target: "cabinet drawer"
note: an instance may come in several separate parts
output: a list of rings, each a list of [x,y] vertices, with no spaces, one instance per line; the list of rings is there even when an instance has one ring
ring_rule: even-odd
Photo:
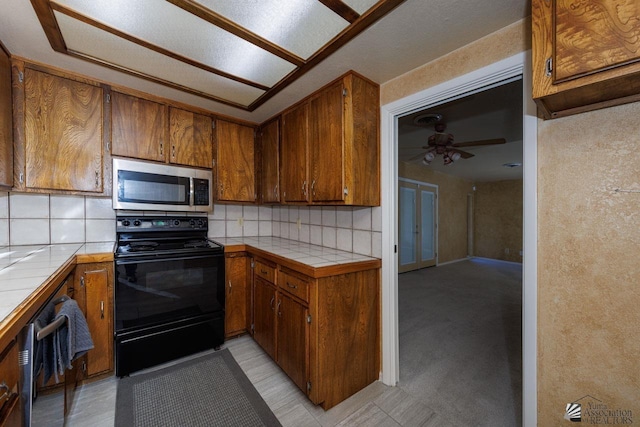
[[[254,270],[255,274],[270,282],[275,284],[275,268],[265,264],[259,261],[255,261],[255,266]]]
[[[279,288],[307,302],[308,302],[309,288],[309,282],[296,276],[289,274],[285,271],[281,271],[279,277]]]
[[[2,360],[0,362],[0,384],[4,385],[0,389],[0,395],[4,396],[0,402],[0,406],[4,405],[15,394],[17,394],[18,388],[17,386],[19,374],[18,363],[18,347],[14,341],[4,352]],[[8,391],[4,386],[8,387]]]

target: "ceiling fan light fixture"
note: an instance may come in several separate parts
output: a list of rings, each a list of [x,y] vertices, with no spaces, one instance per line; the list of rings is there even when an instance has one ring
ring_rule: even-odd
[[[451,151],[450,153],[449,151],[449,158],[450,158],[453,163],[461,158],[461,154],[460,153],[455,151]]]
[[[432,162],[435,157],[435,156],[433,152],[429,152],[427,153],[426,153],[422,161],[423,164],[428,165]]]

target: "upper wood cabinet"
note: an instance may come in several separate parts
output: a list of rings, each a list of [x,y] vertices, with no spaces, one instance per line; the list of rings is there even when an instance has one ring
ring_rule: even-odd
[[[169,159],[171,163],[204,168],[211,168],[213,158],[212,149],[212,121],[211,117],[180,109],[171,107],[169,108],[170,126],[170,138],[171,148]]]
[[[625,0],[591,1],[578,2],[570,0],[532,0],[533,96],[544,118],[553,118],[640,100],[640,2]]]
[[[13,184],[13,141],[12,100],[11,77],[11,65],[8,53],[4,49],[0,42],[0,188],[10,188]]]
[[[280,162],[279,158],[280,152],[280,121],[276,119],[262,126],[260,130],[260,150],[261,154],[260,183],[261,192],[260,199],[262,203],[278,203],[280,200],[280,190],[279,186],[280,178]]]
[[[308,202],[309,198],[308,189],[308,130],[309,104],[305,102],[282,114],[281,162],[281,200],[284,202]]]
[[[24,187],[51,190],[64,190],[96,193],[102,193],[103,187],[103,89],[99,86],[54,75],[32,69],[27,67],[24,71],[24,144],[20,147],[22,164],[16,166],[20,183],[13,183],[20,189]]]
[[[112,146],[111,151],[112,155],[164,162],[166,157],[165,153],[168,125],[166,105],[113,91],[111,95],[112,127],[111,131],[112,137]]]
[[[281,172],[282,198],[283,202],[301,202],[322,204],[376,206],[380,204],[379,92],[378,86],[354,73],[349,73],[321,90],[302,103],[282,115]]]
[[[243,125],[218,119],[215,126],[214,150],[216,162],[214,169],[215,179],[217,183],[216,192],[216,201],[233,202],[256,202],[257,196],[255,177],[255,131],[253,127]]]

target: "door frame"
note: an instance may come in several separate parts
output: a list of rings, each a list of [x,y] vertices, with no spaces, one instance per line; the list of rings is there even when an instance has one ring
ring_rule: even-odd
[[[400,184],[400,182],[417,185],[419,190],[421,186],[422,187],[427,187],[431,188],[434,195],[434,253],[434,262],[433,266],[438,266],[438,253],[439,255],[438,246],[439,243],[438,236],[439,208],[438,206],[439,200],[438,201],[439,186],[434,184],[429,183],[411,179],[402,177],[398,177],[398,187]],[[421,263],[421,259],[416,259],[416,263],[419,264]],[[398,249],[398,255],[401,249],[399,244]],[[400,270],[400,266],[398,266],[398,270]],[[421,226],[419,230],[422,230]],[[424,268],[423,266],[418,268]],[[405,271],[411,271],[410,269]],[[400,221],[400,218],[397,219]]]
[[[398,234],[397,220],[398,216],[398,196],[397,192],[398,170],[398,140],[397,117],[440,103],[503,84],[507,81],[522,78],[523,86],[523,272],[522,356],[523,360],[523,427],[534,427],[537,423],[537,206],[537,111],[532,99],[531,50],[510,57],[438,85],[423,90],[393,102],[381,106],[382,252],[382,381],[388,385],[396,385],[399,378],[398,284],[398,256],[397,252]]]

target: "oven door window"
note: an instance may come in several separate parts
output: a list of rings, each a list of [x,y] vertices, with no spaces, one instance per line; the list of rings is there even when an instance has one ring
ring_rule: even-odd
[[[132,330],[182,319],[188,319],[224,310],[224,256],[187,256],[148,260],[117,260],[116,265],[115,313],[116,331]]]
[[[119,202],[124,202],[154,204],[190,205],[190,178],[186,177],[164,175],[123,170],[118,171],[118,186],[117,193]]]

